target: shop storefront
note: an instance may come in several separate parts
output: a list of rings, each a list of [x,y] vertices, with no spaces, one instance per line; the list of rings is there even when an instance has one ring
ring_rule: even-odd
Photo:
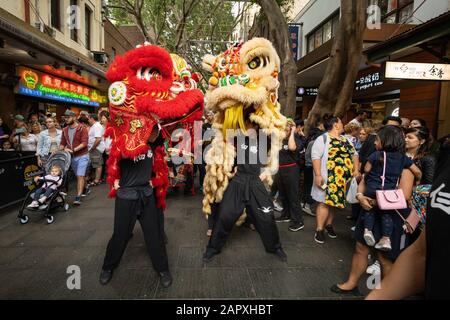
[[[436,135],[441,93],[441,81],[411,79],[394,79],[392,76],[386,77],[386,62],[382,62],[379,67],[371,67],[359,72],[353,98],[352,112],[363,110],[368,111],[370,119],[377,120],[381,120],[387,116],[393,115],[411,119],[418,118],[424,119],[432,133]],[[434,56],[424,51],[402,57],[398,59],[402,64],[403,68],[408,68],[411,63],[429,63],[429,69],[432,70],[433,65],[439,63],[439,60]]]
[[[45,114],[50,113],[55,113],[58,117],[63,114],[66,109],[70,109],[76,112],[83,110],[94,113],[97,108],[106,105],[106,94],[89,86],[31,68],[22,66],[16,68],[16,74],[19,80],[14,89],[16,100],[16,107],[17,113],[27,114],[32,113],[41,112]]]

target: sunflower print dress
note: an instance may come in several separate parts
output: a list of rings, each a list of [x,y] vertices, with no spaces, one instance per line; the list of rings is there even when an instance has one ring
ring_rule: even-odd
[[[326,191],[325,204],[342,209],[345,208],[346,202],[346,192],[347,182],[352,178],[353,166],[352,158],[356,151],[352,144],[345,138],[338,139],[328,135],[330,140],[329,144],[327,168],[328,174],[328,182],[327,180],[328,187]]]

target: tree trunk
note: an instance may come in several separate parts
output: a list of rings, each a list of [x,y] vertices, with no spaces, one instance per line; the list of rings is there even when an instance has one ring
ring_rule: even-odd
[[[319,87],[318,94],[313,107],[309,114],[307,124],[307,131],[316,125],[318,120],[325,114],[333,114],[340,117],[343,116],[350,106],[355,82],[359,68],[362,56],[363,40],[363,34],[365,27],[366,12],[367,4],[367,0],[341,0],[341,18],[339,30],[333,42],[330,56],[324,76]]]
[[[282,113],[289,117],[295,117],[296,109],[296,78],[297,68],[293,57],[287,23],[285,18],[279,6],[275,0],[257,0],[267,18],[268,22],[269,38],[272,41],[281,61],[280,86],[280,90],[279,94]]]

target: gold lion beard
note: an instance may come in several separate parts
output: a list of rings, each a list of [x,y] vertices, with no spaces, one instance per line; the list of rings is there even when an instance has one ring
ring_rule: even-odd
[[[237,128],[246,133],[244,114],[244,106],[241,104],[236,104],[226,109],[221,119],[213,125],[214,128],[221,131],[224,135],[216,135],[212,142],[208,151],[205,156],[206,166],[206,173],[203,185],[204,198],[203,199],[203,212],[207,215],[211,214],[211,203],[220,203],[230,180],[234,174],[233,170],[234,160],[236,156],[236,150],[234,146],[227,135],[231,130],[236,133]],[[264,170],[267,174],[264,183],[268,188],[273,182],[271,175],[277,171],[278,167],[278,156],[284,136],[284,129],[286,125],[286,118],[280,112],[280,108],[279,104],[275,105],[268,101],[257,108],[250,116],[250,120],[254,123],[258,124],[265,134],[271,137],[271,149],[268,159],[268,163]],[[246,217],[241,216],[240,222]]]

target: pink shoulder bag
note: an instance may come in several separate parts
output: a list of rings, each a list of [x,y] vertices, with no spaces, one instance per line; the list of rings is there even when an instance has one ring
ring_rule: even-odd
[[[398,181],[397,184],[397,189],[393,190],[384,190],[385,179],[386,163],[387,161],[386,152],[383,152],[384,157],[384,161],[383,174],[381,177],[382,183],[382,190],[376,190],[376,198],[378,207],[382,210],[393,210],[404,209],[408,207],[402,190],[398,188]]]

